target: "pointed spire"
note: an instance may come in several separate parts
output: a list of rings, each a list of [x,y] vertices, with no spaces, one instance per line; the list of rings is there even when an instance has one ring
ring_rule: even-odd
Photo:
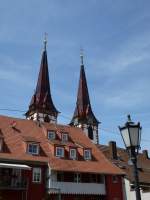
[[[40,69],[37,82],[36,89],[30,103],[28,112],[26,114],[27,117],[31,116],[32,114],[37,113],[47,114],[52,116],[57,117],[58,113],[59,113],[55,107],[52,100],[50,89],[49,76],[48,67],[47,52],[46,48],[47,42],[47,36],[45,33],[44,44],[44,50],[43,50],[41,62]]]
[[[92,122],[93,123],[97,124],[99,123],[95,116],[94,115],[91,106],[89,95],[87,83],[86,78],[84,67],[83,60],[83,49],[80,54],[81,61],[80,74],[79,84],[77,98],[76,106],[72,120],[70,124],[74,124],[74,120],[77,119],[79,121],[87,123],[87,124]]]

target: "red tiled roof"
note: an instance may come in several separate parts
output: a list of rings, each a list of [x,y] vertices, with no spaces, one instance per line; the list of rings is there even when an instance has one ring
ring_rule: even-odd
[[[13,118],[11,117],[0,116],[0,128],[3,133],[4,137],[4,142],[8,148],[7,152],[0,153],[0,160],[6,159],[13,160],[26,161],[30,161],[34,162],[34,161],[50,163],[49,164],[52,170],[66,171],[87,172],[92,173],[115,174],[120,174],[120,175],[124,174],[121,170],[110,162],[96,146],[96,145],[91,142],[89,138],[85,136],[81,129],[73,127],[53,124],[47,123],[41,123],[40,126],[37,122],[30,120]],[[72,160],[65,158],[59,158],[55,157],[54,152],[54,144],[47,139],[47,130],[54,130],[59,132],[64,131],[68,133],[70,141],[64,143],[66,151],[67,151],[70,144],[77,146],[79,153],[81,153],[85,147],[91,148],[93,160],[89,161],[81,160]],[[26,153],[26,142],[24,138],[35,140],[40,142],[40,148],[44,153],[38,155],[31,155]],[[16,124],[14,128],[10,126],[11,122],[15,120]],[[79,146],[83,146],[82,148]]]
[[[123,170],[126,174],[126,176],[131,182],[134,181],[132,165],[131,164],[129,161],[129,157],[125,149],[117,147],[117,155],[118,159],[112,159],[111,153],[110,151],[110,147],[106,145],[98,145],[99,148],[111,162],[115,164]],[[137,163],[139,171],[139,179],[140,183],[150,184],[150,159],[146,157],[143,153],[139,153]]]

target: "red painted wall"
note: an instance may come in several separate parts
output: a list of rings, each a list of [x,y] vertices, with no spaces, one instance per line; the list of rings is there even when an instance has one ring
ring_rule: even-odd
[[[117,181],[114,181],[113,183],[113,176],[111,175],[107,175],[106,178],[106,191],[107,197],[106,195],[106,200],[123,200],[123,191],[122,178],[121,176],[117,176]]]
[[[5,190],[1,191],[0,189],[0,200],[22,200],[22,195],[25,195],[23,191],[17,191],[17,192],[14,190],[15,191],[11,190],[13,191]]]
[[[0,199],[5,200],[41,200],[45,200],[46,189],[46,172],[47,166],[41,166],[35,165],[37,166],[29,165],[33,168],[34,167],[40,167],[42,171],[42,179],[41,183],[33,183],[32,180],[32,170],[30,171],[23,171],[22,175],[25,177],[28,177],[29,182],[27,192],[23,191],[15,190],[14,191],[8,190],[0,190]],[[122,183],[122,178],[121,176],[117,176],[117,181],[115,182],[114,183],[111,175],[107,175],[106,178],[106,194],[105,196],[91,195],[63,195],[62,193],[62,199],[65,200],[76,200],[76,198],[83,200],[100,200],[98,199],[107,200],[123,200]],[[46,200],[52,200],[56,199],[57,195],[50,195]],[[27,195],[27,199],[26,199],[26,195]]]
[[[41,183],[36,183],[32,182],[32,170],[30,171],[26,171],[26,175],[29,179],[28,192],[27,191],[28,196],[27,194],[28,197],[27,200],[42,200],[44,198],[46,190],[45,191],[46,185],[46,181],[45,183],[46,177],[46,166],[39,166],[35,165],[37,166],[31,166],[34,167],[40,167],[41,169],[42,176]]]
[[[41,169],[42,174],[42,178],[41,183],[33,183],[32,180],[32,170],[26,170],[22,171],[22,176],[27,178],[28,180],[28,187],[26,191],[20,190],[0,190],[0,200],[2,199],[3,200],[43,200],[45,196],[46,190],[46,181],[45,183],[46,177],[46,172],[47,166],[41,166],[35,165],[37,166],[30,165],[30,167],[40,167]],[[26,197],[27,195],[27,199]]]

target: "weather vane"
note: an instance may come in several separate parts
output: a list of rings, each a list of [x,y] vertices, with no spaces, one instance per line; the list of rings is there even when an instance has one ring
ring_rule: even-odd
[[[81,65],[83,65],[83,59],[84,53],[83,52],[83,48],[81,48],[80,51]]]
[[[46,50],[47,41],[47,37],[48,35],[45,31],[44,38],[44,49]]]

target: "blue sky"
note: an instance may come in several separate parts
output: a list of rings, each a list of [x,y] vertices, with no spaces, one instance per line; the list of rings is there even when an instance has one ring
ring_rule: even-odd
[[[68,123],[73,113],[75,106],[79,75],[80,65],[80,48],[84,48],[84,60],[89,89],[93,110],[96,116],[102,123],[100,127],[100,142],[104,144],[111,140],[116,140],[119,146],[123,145],[118,129],[118,125],[122,125],[126,120],[126,115],[130,113],[134,121],[140,121],[143,127],[142,144],[142,149],[146,148],[150,150],[150,89],[150,24],[150,14],[149,10],[150,4],[149,0],[142,1],[140,0],[77,0],[31,0],[21,1],[17,0],[11,1],[6,0],[1,2],[0,9],[0,89],[1,93],[0,102],[0,108],[4,108],[22,110],[27,110],[32,95],[36,85],[43,45],[44,32],[48,33],[48,49],[49,70],[52,96],[56,107],[61,113],[58,121],[61,123]],[[22,113],[0,110],[0,114],[19,117],[23,117]]]

